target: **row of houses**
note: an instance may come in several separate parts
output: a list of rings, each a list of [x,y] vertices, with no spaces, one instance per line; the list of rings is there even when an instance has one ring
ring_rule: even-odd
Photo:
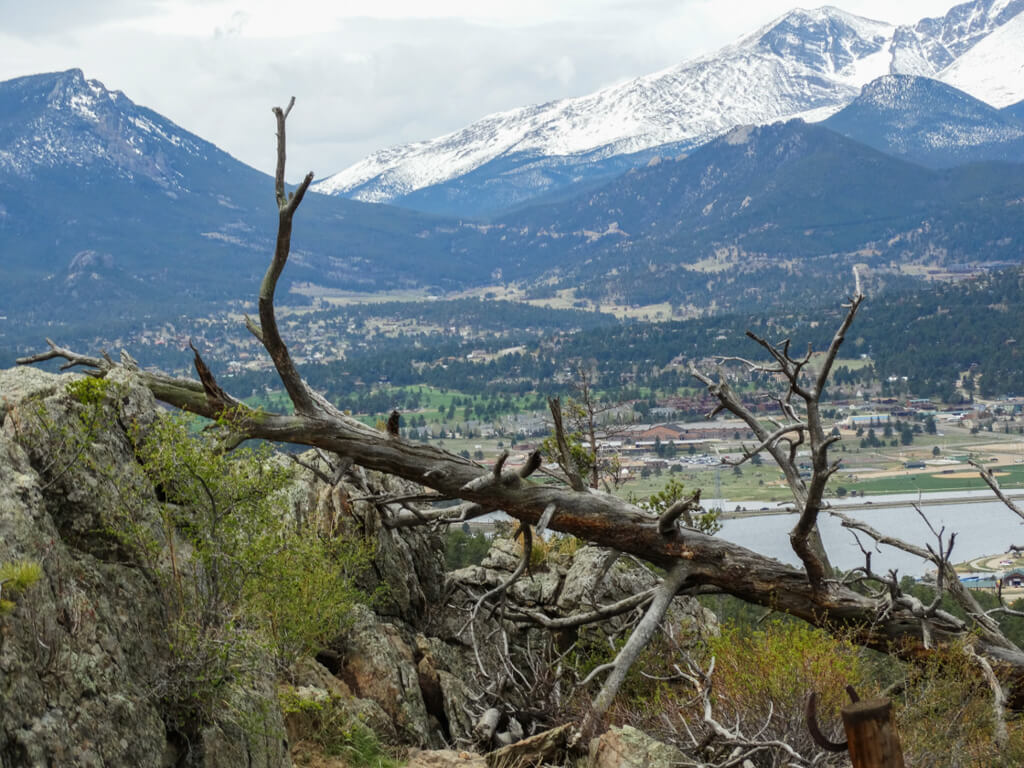
[[[967,589],[984,589],[993,590],[1011,588],[1024,588],[1024,568],[1015,568],[1010,570],[991,573],[968,573],[960,575],[960,581]]]

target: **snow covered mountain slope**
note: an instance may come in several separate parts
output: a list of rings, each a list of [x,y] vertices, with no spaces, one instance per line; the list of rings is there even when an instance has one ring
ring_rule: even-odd
[[[1024,123],[1007,113],[937,80],[909,75],[887,75],[865,86],[860,96],[849,105],[822,123],[826,127],[881,151],[930,167],[948,167],[968,162],[993,161],[1024,162]]]
[[[246,165],[164,117],[72,69],[0,82],[0,313],[35,328],[57,319],[88,317],[94,329],[105,323],[137,325],[141,316],[172,317],[240,297],[239,285],[257,286],[264,273],[278,215],[273,178]],[[487,277],[493,268],[474,241],[476,230],[407,210],[312,194],[302,205],[307,221],[294,241],[288,281],[371,289],[404,284],[449,286]],[[464,245],[460,251],[451,244],[457,236]]]
[[[568,188],[593,184],[651,161],[654,156],[674,157],[738,125],[763,124],[792,118],[823,119],[856,98],[862,85],[890,72],[937,77],[970,92],[979,87],[987,94],[1002,80],[1007,104],[1018,90],[1014,80],[1003,78],[1007,60],[1019,57],[1024,0],[976,0],[952,7],[944,16],[924,19],[916,25],[899,28],[829,7],[794,11],[713,54],[585,96],[560,100],[488,116],[461,130],[443,136],[383,150],[314,185],[318,192],[372,202],[389,202],[435,213],[487,216],[526,202],[563,195]],[[994,43],[978,47],[1004,29]]]
[[[865,83],[892,71],[935,76],[1024,10],[1024,0],[976,0],[953,8],[946,16],[899,28],[827,7],[814,10],[795,10],[713,54],[582,97],[551,102],[490,115],[461,130],[437,138],[382,150],[313,186],[317,191],[373,202],[392,202],[428,211],[456,215],[485,215],[580,184],[593,183],[649,162],[653,156],[683,153],[740,124],[764,124],[796,117],[821,120],[852,101]],[[968,69],[976,82],[990,82],[999,75],[999,62],[981,61]],[[653,149],[670,143],[668,151]]]
[[[793,11],[759,31],[714,54],[585,96],[493,114],[457,132],[426,141],[383,150],[314,186],[317,191],[375,202],[396,201],[413,191],[466,174],[485,163],[514,156],[522,161],[587,154],[593,159],[631,153],[671,142],[695,147],[737,124],[769,122],[820,109],[831,110],[853,99],[862,84],[887,70],[886,48],[895,28],[828,8],[815,11]],[[530,193],[550,188],[545,179],[538,179]]]
[[[196,162],[204,164],[223,154],[212,145],[187,132],[160,115],[135,104],[119,91],[109,91],[98,80],[87,80],[79,68],[63,72],[27,76],[6,82],[0,90],[0,170],[29,179],[43,170],[69,166],[102,168],[124,178],[146,178],[171,191],[180,191],[188,170],[180,166]]]
[[[942,17],[924,18],[916,24],[899,27],[894,34],[892,72],[897,73],[934,77],[1003,25],[1024,11],[1024,0],[977,0],[956,5]],[[998,76],[998,68],[989,74]],[[980,94],[971,93],[977,97],[984,99]]]
[[[938,74],[939,79],[994,106],[1004,107],[1024,99],[1024,11],[1019,14],[994,31]],[[1024,7],[1024,0],[1019,2]]]

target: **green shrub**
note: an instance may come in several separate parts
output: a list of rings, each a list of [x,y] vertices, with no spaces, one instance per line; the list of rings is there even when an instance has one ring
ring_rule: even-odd
[[[327,695],[317,698],[301,696],[291,686],[280,686],[279,691],[279,701],[284,715],[297,764],[301,765],[317,753],[342,759],[349,768],[395,768],[401,763],[387,752],[372,729],[349,712],[343,700],[335,696]]]
[[[1005,745],[998,745],[992,704],[993,694],[980,673],[977,663],[960,647],[953,646],[931,655],[926,661],[906,666],[902,694],[896,703],[896,721],[907,764],[920,768],[1008,768],[1024,765],[1024,728],[1018,720],[1007,722],[1008,740]]]
[[[283,491],[290,482],[292,469],[265,445],[224,452],[215,433],[191,434],[184,418],[164,415],[143,434],[135,434],[136,452],[143,470],[161,497],[159,529],[149,526],[145,501],[124,495],[125,503],[111,526],[153,565],[153,573],[162,580],[168,611],[168,637],[173,659],[163,696],[180,720],[203,722],[212,716],[231,684],[266,675],[268,662],[283,669],[299,656],[319,650],[346,628],[354,604],[370,599],[355,583],[369,565],[374,549],[359,538],[323,535],[312,521],[296,521]],[[170,562],[170,572],[155,567],[163,552]]]
[[[0,565],[0,617],[14,610],[16,604],[14,600],[3,598],[5,592],[10,598],[16,598],[42,577],[43,573],[41,566],[37,563],[29,561],[19,561]]]
[[[671,478],[662,490],[651,494],[647,501],[638,504],[641,508],[646,509],[659,515],[669,509],[675,502],[686,498],[685,486],[679,479]],[[693,522],[696,529],[709,535],[715,535],[721,530],[722,525],[719,521],[720,510],[714,509],[694,516]]]
[[[850,702],[845,693],[846,685],[853,685],[863,699],[870,698],[880,691],[863,650],[825,631],[797,621],[773,621],[756,630],[742,630],[734,626],[725,626],[719,635],[709,641],[708,652],[716,661],[713,677],[713,706],[717,719],[722,723],[740,722],[748,733],[764,727],[763,738],[786,741],[803,755],[817,752],[810,739],[805,720],[805,706],[809,694],[816,691],[819,696],[819,722],[840,724],[840,707]]]
[[[106,378],[85,377],[71,381],[65,386],[65,390],[71,398],[83,405],[92,406],[100,406],[106,398],[112,386]]]
[[[864,698],[877,694],[879,687],[873,682],[872,667],[862,650],[800,621],[771,622],[755,630],[726,625],[717,636],[702,638],[688,651],[693,663],[706,671],[714,658],[710,697],[713,718],[730,729],[738,728],[747,736],[762,741],[780,740],[808,758],[821,753],[810,738],[804,717],[808,693],[819,692],[819,719],[827,732],[840,725],[839,708],[846,703],[845,685],[852,684]],[[630,724],[661,740],[676,744],[685,752],[692,753],[694,742],[708,737],[711,748],[726,750],[714,756],[702,755],[710,763],[725,762],[732,747],[720,745],[704,721],[703,701],[692,681],[680,676],[680,669],[692,677],[681,635],[676,633],[677,640],[662,634],[645,650],[630,672],[608,717],[613,722]],[[755,754],[753,761],[756,766],[786,765],[784,752]],[[587,666],[592,667],[613,657],[615,651],[596,648]],[[823,754],[817,766],[841,766],[844,760]]]

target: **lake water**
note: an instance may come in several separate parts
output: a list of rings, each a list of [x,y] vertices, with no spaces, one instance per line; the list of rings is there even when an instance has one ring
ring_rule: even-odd
[[[927,543],[936,548],[936,539],[922,519],[908,503],[920,501],[922,509],[937,531],[945,526],[945,534],[957,533],[951,560],[958,562],[1006,552],[1011,544],[1024,545],[1024,521],[993,498],[989,490],[958,492],[954,494],[897,494],[831,501],[837,509],[883,533],[923,548]],[[720,537],[797,567],[800,562],[790,548],[789,533],[796,522],[795,514],[757,514],[724,520]],[[850,530],[842,527],[840,521],[823,512],[819,518],[819,525],[830,559],[835,566],[847,570],[864,565],[864,556]],[[864,546],[872,552],[872,569],[879,574],[896,568],[900,575],[919,577],[932,569],[931,563],[891,547],[877,545],[865,535],[858,533]],[[730,511],[738,508],[751,512],[782,505],[765,502],[739,502],[709,499],[704,502],[705,509],[718,506]],[[476,520],[482,522],[508,518],[504,512],[493,512]],[[1024,506],[1024,491],[1008,491],[1019,506]]]
[[[958,502],[950,502],[948,497],[924,494],[921,498],[922,510],[935,528],[957,533],[951,559],[955,562],[1006,552],[1011,544],[1024,545],[1024,521],[998,501],[993,501],[989,491],[957,493]],[[837,508],[849,516],[862,521],[881,532],[921,547],[929,543],[936,549],[936,539],[916,511],[909,505],[895,503],[919,500],[917,494],[903,494],[836,503]],[[797,519],[794,513],[733,518],[723,521],[721,537],[787,563],[798,565],[799,561],[791,549],[788,536]],[[818,521],[826,549],[834,565],[845,570],[864,565],[864,557],[850,530],[842,527],[839,520],[823,512]],[[894,567],[900,575],[921,576],[932,567],[930,563],[891,547],[877,545],[865,535],[858,533],[863,545],[872,552],[872,569],[881,574]],[[1022,499],[1014,494],[1019,506]]]

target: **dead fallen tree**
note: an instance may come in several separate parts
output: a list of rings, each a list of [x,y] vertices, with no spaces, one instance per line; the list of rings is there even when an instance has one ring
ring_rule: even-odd
[[[537,482],[530,477],[538,462],[529,462],[527,471],[504,470],[502,460],[492,470],[437,448],[404,440],[392,430],[380,431],[346,416],[303,381],[277,328],[273,294],[289,254],[293,218],[313,177],[310,173],[291,194],[285,190],[285,123],[292,105],[285,109],[276,108],[278,155],[275,183],[280,225],[274,254],[259,290],[259,322],[247,318],[247,325],[269,354],[295,410],[290,414],[275,414],[251,409],[222,389],[196,350],[194,358],[198,381],[141,370],[126,353],[120,361],[80,354],[49,341],[49,350],[17,361],[25,365],[59,357],[95,376],[104,376],[118,366],[130,367],[158,399],[183,410],[220,421],[226,428],[226,448],[250,438],[312,446],[358,465],[411,480],[436,491],[439,498],[464,500],[461,520],[489,510],[503,510],[524,525],[538,525],[635,556],[665,569],[675,594],[723,593],[804,619],[811,624],[836,631],[862,645],[907,659],[926,657],[937,646],[953,643],[969,644],[1001,681],[1009,708],[1024,708],[1024,653],[1007,639],[988,615],[966,622],[899,594],[898,584],[884,581],[876,593],[832,577],[816,524],[826,483],[838,466],[827,453],[836,438],[825,433],[817,406],[832,365],[863,298],[858,286],[823,361],[810,370],[810,350],[801,357],[791,357],[789,341],[777,344],[752,336],[772,360],[768,365],[734,359],[754,370],[776,373],[785,384],[780,399],[781,419],[764,423],[745,406],[722,377],[693,372],[719,400],[717,411],[729,411],[746,422],[759,441],[745,450],[744,460],[766,451],[778,462],[793,492],[799,519],[790,540],[804,567],[798,570],[761,554],[644,511],[612,495],[586,486],[577,475],[562,485]],[[390,520],[395,527],[424,524],[440,517],[436,512],[398,512]],[[811,450],[811,479],[801,478],[796,459],[798,449]],[[606,686],[600,695],[602,704],[615,692]],[[629,662],[625,660],[614,670],[618,680]]]

